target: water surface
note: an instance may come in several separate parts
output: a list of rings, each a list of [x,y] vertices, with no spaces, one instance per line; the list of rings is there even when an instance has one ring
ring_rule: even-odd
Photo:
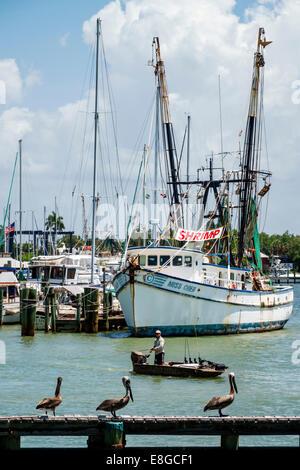
[[[213,379],[190,379],[143,376],[131,374],[130,351],[135,350],[145,350],[153,345],[152,338],[118,338],[103,334],[93,335],[60,333],[56,334],[37,332],[35,338],[21,338],[20,325],[0,327],[0,339],[6,344],[6,365],[0,365],[0,415],[36,414],[35,405],[41,399],[54,394],[57,376],[63,376],[62,392],[63,402],[57,410],[57,414],[96,414],[95,408],[105,398],[123,396],[124,390],[121,381],[122,375],[130,375],[134,399],[122,413],[131,415],[217,415],[217,411],[203,414],[203,406],[212,396],[226,394],[229,389],[227,374]],[[227,412],[231,415],[300,415],[300,365],[292,363],[293,342],[300,339],[300,285],[295,285],[294,314],[284,329],[275,332],[189,338],[188,343],[192,357],[197,356],[224,363],[235,373],[239,393]],[[219,445],[219,437],[175,436],[127,436],[127,442],[129,446],[198,445]],[[65,447],[86,446],[86,437],[27,437],[22,439],[22,446]],[[241,437],[240,445],[298,445],[298,437],[289,436],[271,437]],[[182,360],[185,352],[185,338],[166,338],[166,360]]]

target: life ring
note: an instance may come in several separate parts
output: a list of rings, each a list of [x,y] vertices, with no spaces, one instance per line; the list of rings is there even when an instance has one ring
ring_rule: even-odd
[[[236,289],[236,286],[233,282],[232,285],[232,289]]]

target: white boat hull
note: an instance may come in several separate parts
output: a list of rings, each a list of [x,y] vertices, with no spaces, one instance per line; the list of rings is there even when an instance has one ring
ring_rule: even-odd
[[[160,273],[156,273],[143,269],[136,269],[130,281],[128,272],[120,272],[114,278],[113,283],[128,326],[138,336],[152,336],[155,329],[159,328],[164,336],[193,335],[210,335],[249,332],[255,332],[268,331],[282,328],[291,316],[293,307],[293,287],[287,287],[277,288],[273,291],[251,291],[230,289],[186,280]]]

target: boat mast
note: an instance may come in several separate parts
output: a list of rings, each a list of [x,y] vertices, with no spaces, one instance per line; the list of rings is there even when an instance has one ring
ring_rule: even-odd
[[[256,208],[252,205],[256,198],[257,169],[257,163],[255,158],[256,152],[256,128],[258,112],[258,99],[260,88],[260,82],[261,74],[260,69],[264,67],[263,49],[272,41],[265,41],[265,33],[263,28],[259,28],[257,47],[254,57],[253,75],[252,76],[250,100],[245,137],[242,164],[242,180],[239,201],[240,210],[239,223],[239,235],[237,255],[237,262],[238,266],[242,266],[242,260],[247,243],[246,238],[247,229],[255,216]]]
[[[189,183],[190,163],[190,124],[191,118],[190,114],[188,114],[187,119],[187,152],[186,156],[187,162],[186,160],[187,182]],[[188,189],[189,185],[188,183],[186,188],[187,192],[186,204],[188,204]]]
[[[19,251],[20,269],[21,273],[22,271],[22,141],[20,138],[19,143],[19,169],[20,173],[19,178],[19,231],[20,229],[19,236],[19,241],[20,247]]]
[[[163,139],[165,147],[165,151],[168,156],[170,171],[172,191],[171,194],[171,205],[174,204],[176,214],[180,201],[179,202],[178,179],[178,170],[176,150],[173,128],[170,116],[169,105],[169,101],[166,82],[164,63],[161,58],[159,38],[154,36],[153,41],[153,46],[155,50],[156,61],[155,68],[155,73],[160,91],[160,99],[163,130]],[[176,223],[180,217],[178,213],[174,221]]]
[[[98,120],[98,74],[99,52],[99,46],[100,26],[101,20],[97,17],[96,42],[96,66],[95,89],[95,101],[94,124],[94,156],[93,179],[93,186],[92,209],[92,238],[91,261],[91,283],[95,282],[94,281],[94,271],[95,249],[95,230],[96,208],[97,201],[96,192],[96,181],[97,159],[97,142]]]

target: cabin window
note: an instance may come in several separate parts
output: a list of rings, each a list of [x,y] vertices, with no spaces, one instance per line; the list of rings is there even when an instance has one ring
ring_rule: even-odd
[[[139,255],[139,265],[141,266],[145,266],[146,264],[146,256],[144,255]]]
[[[51,278],[58,279],[63,279],[63,268],[61,267],[53,267],[52,270],[51,274]]]
[[[184,259],[184,266],[188,267],[192,267],[192,257],[190,256],[185,256]]]
[[[67,279],[73,279],[75,278],[75,274],[76,270],[75,268],[69,268],[67,271]]]
[[[182,266],[183,258],[182,256],[175,256],[173,259],[173,266]]]
[[[39,269],[36,267],[34,267],[31,269],[32,273],[32,279],[36,279],[39,280]]]
[[[157,266],[157,256],[155,255],[150,255],[152,256],[148,256],[148,266]]]
[[[234,280],[234,273],[231,272],[230,275],[230,279],[233,280]]]
[[[168,266],[169,264],[170,256],[166,255],[161,255],[160,258],[160,266],[161,266],[167,263]]]
[[[49,280],[50,268],[51,267],[44,267],[43,270],[43,280],[47,280],[45,281]]]

